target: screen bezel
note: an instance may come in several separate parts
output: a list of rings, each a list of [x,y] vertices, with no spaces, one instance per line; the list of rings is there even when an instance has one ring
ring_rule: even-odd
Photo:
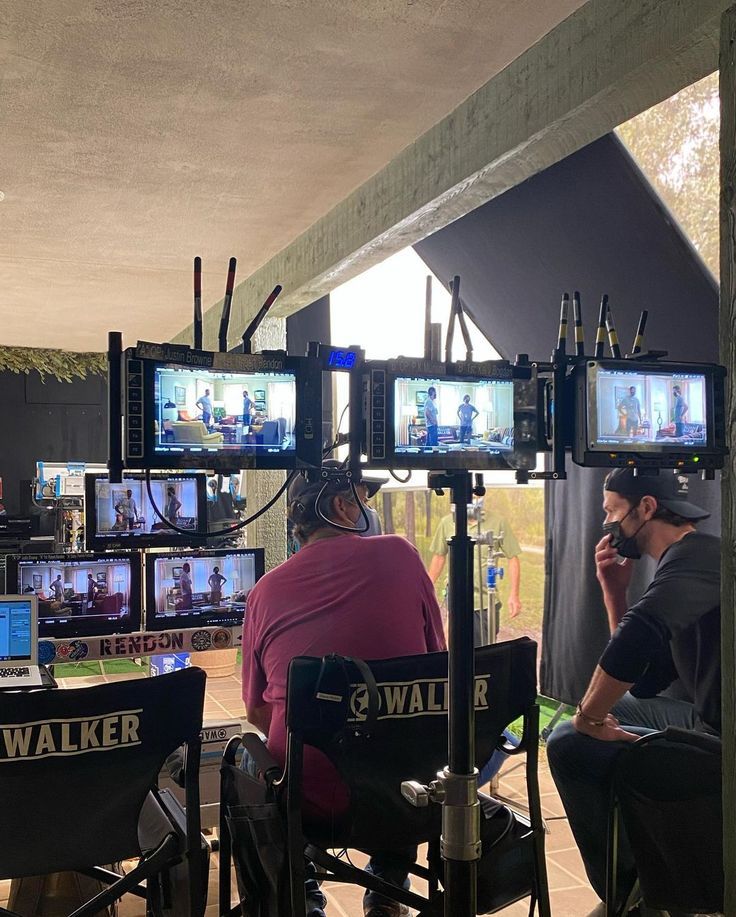
[[[199,530],[190,534],[183,534],[167,528],[161,530],[161,534],[155,536],[150,533],[139,534],[127,532],[116,532],[112,538],[99,535],[97,526],[96,499],[95,489],[97,481],[109,479],[109,474],[86,474],[85,479],[85,544],[88,551],[101,551],[125,549],[133,550],[154,547],[191,547],[201,543],[202,537],[206,532],[207,522],[206,476],[204,473],[184,472],[178,473],[150,473],[151,482],[195,480],[197,492],[197,507]],[[145,482],[145,475],[139,472],[123,473],[123,482],[127,479]],[[164,508],[158,507],[162,513]]]
[[[225,451],[179,448],[164,452],[156,449],[156,435],[153,421],[157,415],[155,399],[156,368],[178,368],[192,371],[193,365],[173,359],[154,359],[138,357],[133,348],[123,356],[123,360],[131,359],[140,361],[142,365],[143,420],[142,433],[142,456],[131,457],[126,451],[124,463],[127,468],[136,469],[152,468],[178,470],[194,469],[230,472],[245,469],[288,470],[303,467],[319,467],[321,460],[321,444],[319,424],[321,417],[321,369],[305,358],[284,356],[276,358],[260,355],[214,354],[212,358],[223,357],[229,358],[223,365],[201,365],[202,372],[245,374],[264,374],[281,373],[294,375],[296,396],[294,430],[296,448],[293,452],[265,453],[259,454],[244,450],[232,449]],[[124,417],[127,423],[128,412],[127,397],[124,395],[125,404]]]
[[[96,616],[83,616],[58,620],[42,617],[39,601],[38,622],[39,638],[65,639],[75,637],[91,637],[133,633],[141,631],[142,613],[142,555],[138,552],[83,552],[85,553],[67,554],[10,555],[6,559],[6,592],[10,592],[10,587],[17,590],[20,563],[79,563],[99,561],[128,562],[130,566],[130,607],[128,616],[122,619],[118,618],[119,626],[114,626],[115,622],[110,620],[95,620]]]
[[[725,432],[719,416],[723,417],[723,410],[719,412],[718,405],[723,400],[722,383],[724,372],[717,364],[706,364],[617,360],[589,360],[582,366],[577,367],[576,404],[575,414],[577,426],[573,449],[573,459],[577,464],[590,467],[619,467],[623,465],[636,465],[665,468],[705,469],[722,467],[725,453]],[[688,448],[679,443],[616,443],[600,444],[594,441],[593,430],[597,438],[597,387],[600,370],[644,375],[648,374],[668,377],[682,375],[701,375],[705,381],[706,443]]]
[[[536,417],[536,380],[531,395],[522,396],[521,383],[531,384],[533,377],[531,366],[516,367],[505,362],[501,365],[479,364],[476,371],[466,372],[458,365],[439,365],[434,369],[366,362],[363,369],[369,374],[372,368],[384,369],[386,374],[385,397],[386,424],[385,433],[385,458],[373,456],[370,437],[366,437],[365,449],[370,467],[435,470],[498,470],[511,471],[525,467],[533,469],[536,463],[537,422]],[[497,453],[445,452],[423,452],[413,453],[396,451],[394,415],[395,407],[395,381],[407,378],[426,383],[426,388],[436,381],[461,382],[510,382],[513,386],[513,412],[514,446],[510,451]],[[524,444],[519,432],[521,417],[534,415],[534,435]],[[372,400],[368,397],[369,418],[372,412]]]
[[[229,627],[240,626],[243,622],[243,615],[235,614],[221,615],[211,612],[180,612],[173,616],[159,615],[156,610],[156,589],[155,576],[156,560],[179,559],[183,561],[200,558],[221,558],[234,555],[253,556],[255,561],[255,583],[261,578],[265,571],[265,552],[263,548],[235,548],[233,549],[215,549],[196,551],[179,551],[151,552],[146,555],[145,572],[145,625],[147,631],[181,630],[194,628]]]

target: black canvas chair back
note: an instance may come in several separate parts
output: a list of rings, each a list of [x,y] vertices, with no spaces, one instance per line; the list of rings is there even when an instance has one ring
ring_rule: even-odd
[[[141,855],[138,834],[139,814],[149,791],[155,784],[166,757],[183,743],[197,742],[202,727],[205,675],[200,669],[190,669],[151,679],[133,680],[80,689],[0,694],[0,837],[0,877],[6,878],[75,870]]]
[[[671,728],[642,738],[622,754],[616,766],[614,792],[634,857],[642,896],[646,905],[659,910],[695,913],[722,912],[724,887],[722,837],[721,739],[700,733]],[[610,889],[609,900],[616,901],[615,890]],[[609,863],[609,875],[616,873]]]
[[[262,776],[257,782],[233,766],[237,742],[231,741],[223,761],[220,897],[221,914],[242,912],[230,908],[230,839],[237,868],[243,912],[256,917],[278,917],[286,913],[304,916],[304,856],[321,867],[330,880],[356,883],[418,910],[423,917],[444,910],[436,882],[441,873],[438,853],[441,807],[413,808],[401,795],[401,783],[409,778],[429,783],[448,762],[447,654],[439,653],[368,662],[340,657],[296,657],[290,665],[287,698],[288,747],[285,773],[252,734],[242,737]],[[523,716],[524,734],[519,751],[525,752],[531,818],[526,820],[495,804],[483,829],[484,856],[479,868],[478,896],[485,914],[530,894],[543,917],[550,915],[544,855],[543,827],[537,778],[538,712],[536,705],[536,644],[525,638],[475,651],[476,766],[484,765],[500,742],[504,727]],[[334,762],[350,790],[351,806],[347,817],[322,825],[304,821],[302,807],[303,745],[320,747]],[[329,850],[351,847],[367,851],[403,846],[430,841],[429,870],[416,863],[411,872],[429,881],[429,899],[386,883],[334,856]]]
[[[440,807],[414,808],[401,796],[401,782],[410,778],[429,783],[447,763],[448,658],[445,652],[373,661],[367,667],[339,657],[314,658],[296,657],[290,665],[287,710],[290,741],[300,741],[320,748],[331,758],[350,789],[351,806],[347,836],[341,830],[340,843],[358,847],[384,843],[389,836],[393,845],[420,842],[438,835],[441,816]],[[536,696],[536,644],[527,638],[476,649],[475,700],[476,729],[475,760],[479,768],[489,759],[505,727],[533,707]]]

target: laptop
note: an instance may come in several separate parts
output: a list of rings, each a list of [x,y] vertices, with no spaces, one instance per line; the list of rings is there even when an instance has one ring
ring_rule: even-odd
[[[17,689],[42,686],[42,676],[38,664],[38,598],[34,595],[16,596],[0,595],[0,690]]]

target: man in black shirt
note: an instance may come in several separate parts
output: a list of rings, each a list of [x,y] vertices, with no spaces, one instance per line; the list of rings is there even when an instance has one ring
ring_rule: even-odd
[[[645,733],[671,725],[720,733],[720,539],[697,532],[694,524],[710,515],[686,500],[686,479],[666,472],[656,477],[636,476],[631,469],[618,469],[607,477],[604,489],[604,536],[596,548],[596,568],[613,634],[571,721],[557,728],[547,744],[550,767],[591,882],[599,897],[604,898],[610,782],[617,757],[625,745]],[[640,601],[628,608],[626,593],[631,580],[633,562],[646,553],[658,563],[656,574]],[[620,888],[625,890],[633,876],[633,859],[626,848],[620,854]],[[656,695],[678,677],[687,699],[680,701]]]

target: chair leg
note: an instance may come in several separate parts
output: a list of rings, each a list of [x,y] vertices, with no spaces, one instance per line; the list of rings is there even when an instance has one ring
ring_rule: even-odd
[[[551,917],[551,911],[545,853],[545,827],[542,815],[538,777],[539,731],[539,709],[535,706],[525,720],[524,727],[524,735],[529,730],[530,739],[527,750],[526,772],[528,800],[533,837],[535,866],[536,902],[540,917]]]
[[[218,902],[219,915],[227,915],[231,908],[231,879],[232,861],[231,840],[225,816],[225,803],[221,791],[220,802],[219,843]]]
[[[140,862],[134,869],[109,888],[104,890],[69,915],[69,917],[92,917],[99,911],[115,902],[131,889],[138,885],[141,880],[157,874],[167,864],[172,860],[178,849],[178,843],[176,837],[172,835],[168,835],[153,853]]]
[[[618,890],[617,883],[618,861],[619,813],[617,802],[612,794],[611,806],[609,812],[607,851],[605,917],[616,917],[617,912],[616,905]]]

